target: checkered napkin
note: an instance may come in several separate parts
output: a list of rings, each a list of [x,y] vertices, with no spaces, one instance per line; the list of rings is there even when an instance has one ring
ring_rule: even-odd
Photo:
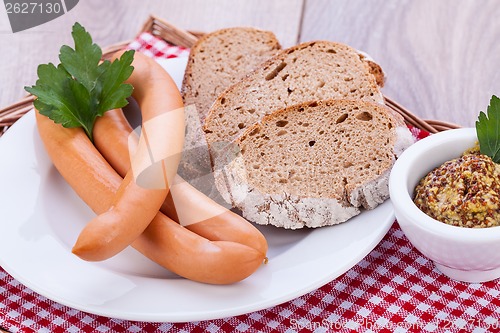
[[[413,248],[395,221],[379,245],[358,264],[341,276],[320,288],[286,303],[267,309],[243,315],[216,320],[185,323],[151,323],[126,321],[89,314],[59,304],[37,294],[17,281],[0,268],[0,326],[14,332],[208,332],[332,332],[340,331],[375,332],[486,332],[500,331],[500,284],[496,281],[480,284],[469,284],[453,281],[438,272],[430,261]],[[156,58],[186,56],[189,50],[169,45],[146,32],[137,38],[129,47]],[[429,134],[416,128],[411,128],[413,135],[419,140]]]
[[[128,48],[138,51],[154,59],[165,58],[187,57],[189,54],[189,49],[182,47],[172,45],[158,38],[147,32],[144,32],[128,45]]]

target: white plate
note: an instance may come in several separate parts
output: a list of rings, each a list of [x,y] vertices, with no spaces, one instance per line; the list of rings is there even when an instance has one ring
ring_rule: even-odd
[[[83,261],[71,254],[70,250],[80,230],[93,214],[65,182],[52,165],[38,136],[33,111],[19,120],[0,140],[0,202],[1,208],[0,239],[0,265],[17,280],[43,296],[68,306],[95,314],[130,320],[180,322],[213,319],[242,314],[274,306],[302,295],[327,283],[347,271],[371,251],[387,232],[394,220],[393,209],[389,201],[371,211],[366,211],[344,224],[312,230],[291,231],[268,227],[260,228],[268,239],[270,262],[241,283],[223,286],[205,285],[176,277],[130,248],[102,264]],[[182,78],[186,59],[161,62],[179,83]]]

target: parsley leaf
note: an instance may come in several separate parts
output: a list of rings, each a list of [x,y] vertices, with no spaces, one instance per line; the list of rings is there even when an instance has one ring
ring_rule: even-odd
[[[481,111],[476,122],[476,129],[481,153],[490,157],[496,163],[500,163],[500,100],[497,96],[493,95],[490,101],[490,104],[487,109],[487,114]]]
[[[102,51],[98,45],[93,43],[91,36],[79,23],[74,23],[72,34],[75,45],[74,49],[66,45],[61,46],[59,57],[60,63],[57,67],[51,63],[39,65],[37,70],[38,78],[35,85],[24,89],[38,98],[33,102],[39,112],[65,127],[82,127],[92,141],[92,132],[96,118],[111,109],[125,107],[128,103],[127,98],[132,94],[133,86],[123,83],[131,76],[133,69],[132,64],[134,51],[130,50],[123,53],[121,57],[111,62],[107,60],[100,63],[102,55]]]
[[[122,84],[122,82],[129,78],[134,68],[130,65],[133,60],[133,51],[128,51],[123,54],[119,60],[112,63],[105,61],[101,66],[103,69],[102,73],[98,82],[99,100],[100,102],[98,106],[99,113],[102,114],[106,111],[111,109],[123,107],[128,104],[127,98],[132,94],[133,88],[131,84]]]
[[[100,74],[99,66],[98,66],[102,56],[102,52],[99,46],[93,43],[91,37],[80,24],[76,23],[73,27],[72,35],[75,45],[75,50],[64,44],[60,49],[59,59],[69,73],[89,91],[93,90],[96,84],[96,80]]]

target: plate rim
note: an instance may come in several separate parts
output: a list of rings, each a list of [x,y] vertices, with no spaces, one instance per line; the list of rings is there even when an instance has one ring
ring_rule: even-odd
[[[274,298],[248,305],[243,304],[238,307],[232,307],[224,311],[197,313],[183,312],[182,314],[175,312],[173,316],[166,313],[160,315],[143,313],[138,312],[130,313],[117,312],[112,309],[90,307],[70,300],[56,294],[46,286],[39,285],[36,281],[20,274],[9,262],[0,256],[0,265],[5,271],[22,284],[40,295],[60,304],[82,311],[102,316],[124,320],[128,320],[148,322],[187,322],[203,320],[210,320],[219,319],[225,317],[241,315],[265,309],[282,304],[304,295],[329,283],[348,271],[358,263],[374,249],[388,232],[395,220],[394,210],[389,199],[381,205],[374,209],[380,209],[384,206],[391,206],[386,208],[389,212],[385,215],[383,221],[376,221],[380,226],[374,230],[377,232],[370,238],[370,243],[365,245],[361,250],[344,262],[343,269],[323,275],[321,279],[293,291]],[[16,122],[4,135],[0,140],[0,153],[4,148],[4,144],[6,140],[11,140],[12,136],[22,135],[24,127],[28,126],[28,130],[35,128],[33,109]],[[2,246],[0,246],[0,255],[2,252]],[[363,212],[357,216],[362,216]],[[178,59],[176,63],[180,63]]]

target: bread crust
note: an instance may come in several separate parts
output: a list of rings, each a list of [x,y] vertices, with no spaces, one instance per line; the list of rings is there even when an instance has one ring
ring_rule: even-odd
[[[241,211],[244,218],[252,222],[263,225],[271,225],[287,229],[314,228],[342,223],[359,214],[361,210],[357,207],[346,205],[333,198],[310,198],[293,195],[285,192],[281,194],[274,194],[264,193],[247,183],[244,168],[244,159],[240,156],[224,167],[215,171],[215,183],[223,198]]]

